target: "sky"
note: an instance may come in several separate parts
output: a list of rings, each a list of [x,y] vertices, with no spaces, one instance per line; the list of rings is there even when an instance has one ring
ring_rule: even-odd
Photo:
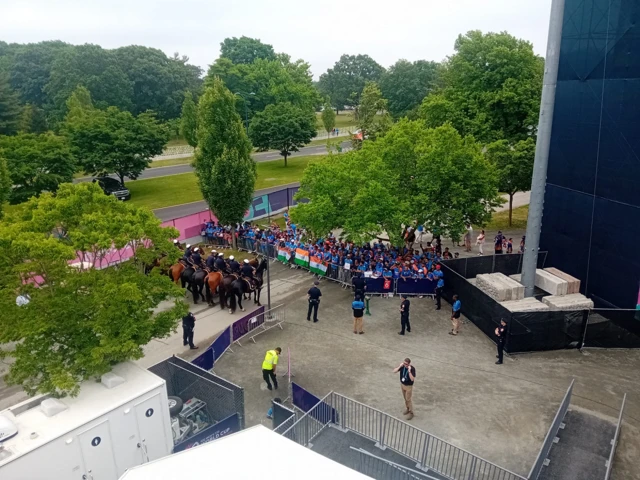
[[[342,54],[367,54],[386,68],[402,57],[412,61],[422,59],[439,61],[453,53],[453,45],[458,34],[477,29],[484,31],[506,31],[533,43],[535,52],[543,56],[545,52],[551,0],[375,0],[347,2],[326,2],[302,0],[104,0],[0,0],[0,40],[11,43],[26,43],[58,39],[74,44],[93,43],[109,49],[134,44],[158,48],[170,55],[177,52],[190,58],[190,62],[206,69],[219,55],[219,45],[224,38],[245,35],[273,45],[277,52],[285,52],[295,59],[301,58],[308,62],[316,79],[336,62]]]

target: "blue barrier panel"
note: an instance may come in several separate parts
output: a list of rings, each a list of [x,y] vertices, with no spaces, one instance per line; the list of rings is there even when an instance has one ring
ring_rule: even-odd
[[[194,436],[175,446],[173,452],[176,453],[206,443],[213,441],[217,439],[240,431],[238,415],[239,414],[235,413],[217,423],[206,428]]]
[[[314,410],[310,414],[310,416],[323,423],[327,423],[329,422],[336,423],[337,413],[334,408],[332,408],[323,401],[322,405],[314,409],[313,408],[321,402],[321,399],[317,397],[295,383],[292,382],[292,399],[293,405],[305,412],[309,412],[312,408]]]
[[[396,294],[423,295],[431,295],[435,294],[436,282],[428,279],[406,279],[408,280],[399,279],[396,284]]]
[[[366,294],[374,294],[393,293],[394,289],[394,279],[386,279],[381,277],[375,278],[370,277],[365,279],[366,285]],[[384,289],[385,280],[390,280],[389,287],[388,289]]]
[[[227,327],[213,342],[210,348],[213,349],[213,362],[215,363],[230,346],[231,344],[231,328]]]
[[[191,363],[203,369],[208,371],[212,369],[214,364],[214,351],[210,346],[206,351],[192,361]]]
[[[231,327],[232,331],[232,341],[236,341],[246,334],[254,328],[260,325],[264,320],[264,306],[259,307],[259,308],[233,323]],[[259,323],[250,323],[254,316]]]

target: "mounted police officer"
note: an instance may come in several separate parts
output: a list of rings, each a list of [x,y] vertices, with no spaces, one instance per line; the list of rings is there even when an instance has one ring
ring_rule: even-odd
[[[215,271],[215,262],[217,254],[217,250],[212,250],[206,260],[206,264],[207,268],[211,271]]]
[[[202,258],[200,254],[200,249],[197,247],[195,247],[192,254],[191,255],[191,261],[193,265],[202,268],[203,266]]]
[[[191,246],[190,244],[187,244],[185,250],[185,256],[186,256],[190,257],[192,253]]]
[[[254,286],[256,282],[254,275],[255,273],[255,268],[250,264],[248,259],[245,259],[242,266],[241,271],[241,275],[245,278],[249,280]]]
[[[217,259],[215,261],[215,266],[217,270],[224,273],[228,273],[227,266],[227,265],[224,258],[224,253],[220,252],[218,255]]]
[[[230,272],[233,273],[239,273],[240,271],[240,265],[235,259],[233,255],[232,254],[229,258],[229,264],[228,262]]]

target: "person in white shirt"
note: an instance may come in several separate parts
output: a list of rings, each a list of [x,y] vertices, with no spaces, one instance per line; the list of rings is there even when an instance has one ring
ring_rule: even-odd
[[[479,255],[483,255],[483,246],[485,242],[485,234],[484,230],[481,230],[481,232],[478,236],[476,242],[477,246],[478,244]]]

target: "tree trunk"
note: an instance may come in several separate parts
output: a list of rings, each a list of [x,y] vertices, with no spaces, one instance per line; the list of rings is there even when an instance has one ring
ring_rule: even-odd
[[[284,167],[287,167],[287,160],[288,154],[284,154],[283,157],[284,155]]]
[[[125,184],[124,179],[124,175],[123,175],[119,173],[117,173],[118,176],[122,185],[124,186]]]
[[[336,107],[336,116],[340,115],[339,114],[339,109],[340,108]]]
[[[512,217],[513,203],[513,199],[514,193],[509,193],[509,227],[513,226],[512,225]]]
[[[231,229],[232,239],[232,246],[233,250],[237,250],[237,246],[236,229],[234,225],[233,224]]]

